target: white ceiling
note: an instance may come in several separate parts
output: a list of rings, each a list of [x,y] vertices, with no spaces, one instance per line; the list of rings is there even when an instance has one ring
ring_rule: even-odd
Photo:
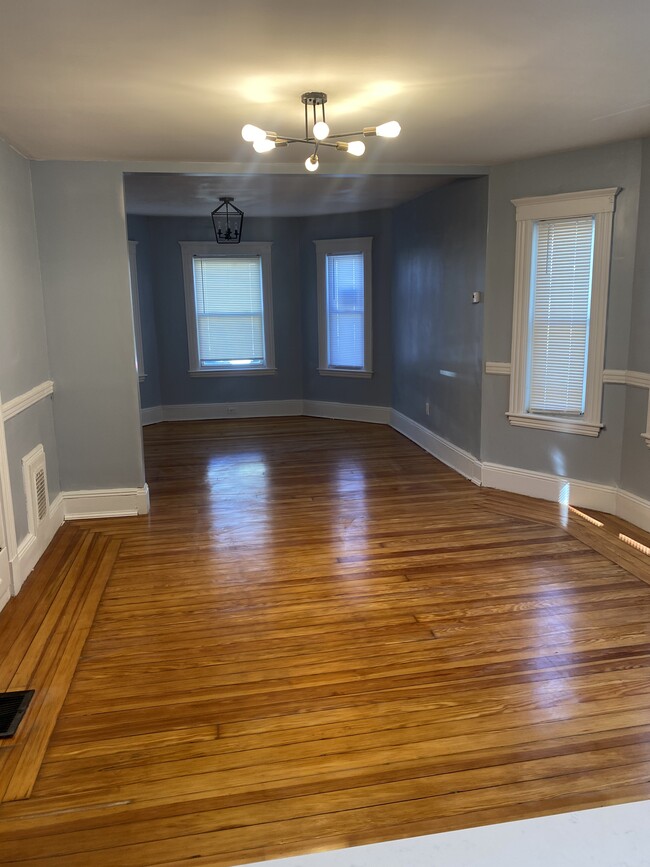
[[[211,211],[220,204],[219,197],[226,195],[234,196],[235,204],[249,217],[268,217],[305,216],[352,212],[391,207],[413,199],[425,192],[454,180],[453,176],[429,175],[390,175],[336,176],[310,175],[304,173],[292,175],[250,174],[246,175],[197,175],[142,173],[130,174],[125,177],[126,210],[130,213],[154,216],[191,216],[209,217]]]
[[[286,134],[300,134],[302,121],[301,91],[324,90],[329,94],[328,119],[333,127],[358,128],[396,118],[404,130],[397,141],[369,139],[365,169],[482,164],[650,133],[650,1],[641,0],[322,0],[318,3],[289,0],[0,0],[0,134],[26,155],[41,159],[177,160],[265,165],[303,162],[306,155],[298,145],[255,158],[239,136],[245,121]],[[328,152],[326,159],[338,164],[355,158]]]
[[[345,0],[311,3],[288,0],[7,0],[0,0],[0,136],[35,159],[121,160],[130,163],[149,162],[185,163],[184,174],[131,175],[127,183],[128,207],[133,213],[206,215],[224,195],[232,195],[247,214],[255,216],[346,212],[397,205],[475,168],[516,158],[650,133],[650,0]],[[328,92],[327,117],[333,130],[347,131],[397,118],[404,130],[397,140],[366,139],[366,156],[358,159],[327,150],[316,176],[303,171],[307,148],[298,144],[260,156],[241,140],[240,129],[247,122],[288,135],[302,135],[303,110],[299,97],[305,89]],[[210,168],[187,168],[188,163],[220,164]]]

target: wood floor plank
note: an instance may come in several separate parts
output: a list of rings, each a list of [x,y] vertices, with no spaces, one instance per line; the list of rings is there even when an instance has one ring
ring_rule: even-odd
[[[228,867],[250,861],[650,797],[650,564],[616,537],[631,527],[617,519],[600,529],[554,504],[476,488],[387,427],[306,418],[166,423],[145,428],[145,451],[152,510],[148,517],[82,521],[65,527],[35,573],[22,602],[0,612],[0,675],[9,684],[38,685],[36,710],[17,740],[0,748],[0,771],[6,802],[0,805],[0,863],[36,867],[151,867],[158,865]]]
[[[48,744],[67,694],[82,649],[87,637],[106,583],[111,573],[121,542],[99,539],[92,533],[88,533],[76,550],[74,558],[63,567],[65,574],[60,590],[35,635],[10,684],[12,689],[34,688],[36,692],[17,735],[11,740],[13,748],[4,764],[0,792],[0,801],[15,801],[30,796]]]

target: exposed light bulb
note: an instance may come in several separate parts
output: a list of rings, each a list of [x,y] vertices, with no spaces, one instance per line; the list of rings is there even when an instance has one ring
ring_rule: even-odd
[[[253,147],[256,152],[260,153],[264,153],[273,150],[276,146],[275,141],[265,138],[261,139],[258,139],[253,142]]]
[[[360,156],[364,154],[366,148],[365,143],[359,140],[355,140],[348,143],[347,151],[352,155],[356,156]]]
[[[242,129],[242,137],[244,141],[253,142],[259,139],[264,139],[266,136],[266,132],[258,127],[251,124],[246,124]]]
[[[396,121],[390,121],[376,127],[376,135],[379,136],[392,138],[398,136],[401,131],[401,125]]]
[[[319,167],[319,159],[317,154],[313,154],[305,160],[305,167],[308,171],[312,172],[316,171]]]
[[[313,127],[313,134],[315,138],[319,140],[323,140],[327,138],[330,133],[330,129],[328,124],[324,121],[320,121],[315,123]]]

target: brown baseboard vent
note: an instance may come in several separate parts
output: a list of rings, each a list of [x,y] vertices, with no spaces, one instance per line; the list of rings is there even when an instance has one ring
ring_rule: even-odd
[[[8,738],[14,735],[29,705],[34,694],[34,690],[27,690],[25,691],[20,691],[0,693],[0,738]]]

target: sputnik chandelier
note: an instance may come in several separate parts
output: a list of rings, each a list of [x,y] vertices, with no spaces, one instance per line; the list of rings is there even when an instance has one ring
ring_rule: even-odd
[[[251,142],[256,152],[263,153],[295,143],[308,144],[313,151],[305,161],[305,168],[312,173],[319,168],[319,148],[326,147],[334,148],[339,151],[344,151],[353,156],[362,156],[365,151],[365,144],[362,140],[343,141],[358,136],[368,137],[373,136],[393,138],[399,135],[401,128],[397,121],[391,121],[375,127],[365,127],[357,132],[330,134],[330,129],[325,119],[325,104],[327,100],[327,94],[320,92],[305,92],[301,97],[304,108],[305,134],[304,138],[285,137],[275,132],[269,132],[248,123],[241,129],[244,141]],[[312,134],[309,133],[310,105],[312,110]],[[318,116],[318,107],[320,107],[320,120]]]

